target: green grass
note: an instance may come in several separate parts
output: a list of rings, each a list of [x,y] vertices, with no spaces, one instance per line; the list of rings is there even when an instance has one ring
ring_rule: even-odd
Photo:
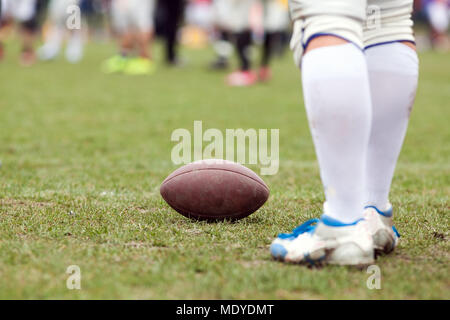
[[[210,51],[183,51],[189,63],[181,69],[171,69],[161,65],[152,77],[106,76],[99,72],[99,63],[114,51],[112,44],[89,45],[85,61],[78,65],[69,65],[63,59],[50,63],[40,63],[29,69],[19,67],[16,59],[17,45],[9,43],[8,57],[0,66],[0,242],[0,298],[26,299],[33,298],[93,299],[132,298],[183,298],[208,299],[221,298],[267,299],[354,298],[358,299],[437,298],[449,299],[449,143],[450,60],[448,54],[421,53],[420,86],[407,137],[393,184],[391,199],[396,209],[395,223],[402,235],[400,246],[392,255],[376,260],[382,274],[382,290],[370,290],[366,287],[367,273],[358,269],[332,266],[313,270],[298,265],[285,265],[271,260],[267,248],[276,234],[290,230],[304,220],[320,214],[323,195],[301,96],[300,76],[289,54],[274,63],[274,78],[271,83],[246,89],[235,89],[224,86],[224,74],[207,72],[206,63],[211,57]],[[204,128],[280,128],[280,169],[277,175],[264,177],[272,192],[268,203],[255,214],[237,223],[200,223],[191,221],[172,211],[159,195],[159,184],[175,168],[170,159],[172,131],[177,128],[192,129],[194,120],[202,120]],[[80,266],[82,274],[82,290],[67,290],[65,269],[72,264]],[[162,60],[159,46],[156,59]]]

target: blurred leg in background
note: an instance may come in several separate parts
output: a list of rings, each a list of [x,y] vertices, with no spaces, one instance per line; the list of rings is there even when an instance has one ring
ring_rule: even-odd
[[[214,70],[221,70],[228,69],[229,65],[229,59],[233,52],[233,48],[231,43],[231,35],[227,30],[219,28],[217,32],[218,36],[213,45],[213,48],[216,54],[216,59],[211,63],[210,68]]]
[[[232,37],[230,30],[230,21],[229,17],[231,8],[229,0],[213,0],[213,18],[216,37],[213,44],[213,48],[216,54],[216,59],[211,63],[210,68],[214,70],[221,70],[229,68],[229,60],[233,52]]]
[[[413,23],[411,19],[413,0],[399,1],[392,3],[386,3],[381,0],[369,0],[368,5],[377,5],[381,8],[380,23],[377,29],[367,26],[364,30],[364,37],[365,53],[369,75],[372,104],[372,112],[371,131],[366,166],[366,205],[382,211],[387,211],[392,208],[389,202],[389,194],[392,180],[397,162],[407,130],[410,115],[415,98],[418,80],[418,57],[415,51],[415,40],[412,27]]]
[[[289,17],[287,0],[264,0],[264,35],[263,50],[260,68],[258,74],[259,81],[267,81],[271,79],[270,62],[273,56],[282,44],[283,40],[283,35],[289,27]]]
[[[425,11],[430,24],[431,30],[431,41],[433,48],[443,51],[448,51],[450,48],[450,42],[447,33],[449,25],[450,19],[450,2],[447,0],[430,0],[425,3]]]
[[[7,22],[6,21],[6,15],[5,11],[6,7],[6,0],[0,0],[0,61],[2,61],[4,57],[4,49],[3,40],[1,36],[2,30],[4,26]]]
[[[119,54],[116,55],[105,61],[102,68],[105,73],[111,73],[122,72],[133,75],[146,74],[151,74],[154,70],[154,66],[151,53],[150,45],[153,38],[154,22],[154,0],[113,0],[111,6],[111,15],[114,28],[118,35],[119,39]]]
[[[42,3],[35,0],[8,0],[3,3],[7,11],[6,14],[11,16],[20,26],[20,34],[22,41],[22,46],[20,58],[20,62],[22,66],[29,66],[33,65],[36,59],[35,57],[34,44],[39,25],[38,22],[38,6]]]
[[[146,59],[152,60],[152,47],[154,28],[154,14],[155,4],[154,0],[134,0],[133,12],[135,12],[134,16],[135,16],[137,20],[137,24],[136,41],[138,52],[139,57]]]
[[[239,69],[229,75],[226,80],[227,84],[231,86],[248,86],[254,84],[258,78],[251,70],[251,60],[250,53],[252,42],[252,34],[250,24],[250,13],[254,0],[229,0],[231,6],[229,18],[230,22],[230,27],[234,37],[234,41],[239,61]]]
[[[51,0],[49,4],[47,24],[48,30],[45,36],[45,40],[43,46],[38,51],[39,59],[46,61],[54,59],[58,56],[62,46],[64,38],[67,37],[66,58],[70,63],[75,63],[81,60],[83,55],[83,46],[82,25],[80,20],[79,29],[75,28],[73,30],[69,30],[67,26],[67,22],[72,11],[71,10],[70,6],[80,6],[80,0]]]
[[[184,5],[185,5],[183,0],[159,0],[157,10],[157,18],[161,27],[160,33],[163,37],[165,41],[165,46],[166,50],[165,57],[166,63],[170,65],[179,65],[179,60],[177,56],[177,32],[181,25],[183,19],[184,11]]]
[[[239,70],[242,71],[246,72],[250,71],[251,67],[251,63],[250,54],[249,50],[252,43],[252,35],[250,30],[245,30],[235,34],[236,47],[239,60]]]

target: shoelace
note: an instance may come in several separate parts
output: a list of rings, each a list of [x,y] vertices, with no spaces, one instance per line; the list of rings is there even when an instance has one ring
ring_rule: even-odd
[[[297,237],[301,234],[314,231],[318,222],[320,221],[320,220],[316,218],[307,221],[294,229],[293,229],[292,233],[282,233],[278,235],[278,238],[283,239],[288,239],[292,238],[293,239]]]

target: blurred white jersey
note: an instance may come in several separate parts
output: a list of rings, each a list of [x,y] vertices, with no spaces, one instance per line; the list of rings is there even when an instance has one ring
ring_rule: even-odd
[[[450,2],[440,1],[429,1],[426,5],[425,9],[429,19],[430,24],[434,29],[440,33],[445,33],[448,29],[450,22]]]
[[[264,10],[264,27],[265,31],[270,32],[274,32],[283,31],[287,29],[289,25],[290,21],[288,7],[288,0],[263,0]]]
[[[11,17],[20,22],[28,21],[33,18],[36,13],[36,0],[2,0],[2,14],[1,12],[2,17]]]
[[[111,10],[113,25],[120,34],[132,30],[142,32],[151,32],[154,28],[154,23],[153,19],[155,7],[155,0],[113,0]]]
[[[221,29],[228,30],[230,29],[229,17],[231,16],[231,12],[230,14],[231,8],[230,1],[228,0],[213,0],[213,21],[215,25]]]
[[[214,0],[214,20],[216,25],[222,29],[227,30],[233,32],[240,32],[245,30],[250,27],[250,11],[253,4],[255,0]]]
[[[48,17],[51,22],[60,25],[65,25],[67,18],[69,14],[68,9],[70,9],[70,6],[76,5],[80,5],[79,4],[81,0],[51,0],[49,4],[48,12],[49,16]]]

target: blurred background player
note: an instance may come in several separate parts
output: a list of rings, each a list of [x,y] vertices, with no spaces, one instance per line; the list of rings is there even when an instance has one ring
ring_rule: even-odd
[[[6,14],[4,14],[6,4],[6,0],[0,0],[0,61],[2,61],[4,57],[4,49],[2,33],[4,24],[4,21],[6,17]]]
[[[276,48],[282,44],[284,34],[288,28],[290,22],[289,17],[287,0],[266,0],[258,1],[254,0],[232,1],[224,1],[222,15],[227,14],[223,19],[228,21],[228,26],[222,29],[231,30],[232,37],[232,41],[234,41],[239,61],[239,69],[231,74],[227,77],[227,83],[232,86],[248,86],[254,84],[257,80],[266,81],[270,79],[271,75],[269,65]],[[262,54],[260,67],[257,74],[252,69],[251,53],[250,50],[252,45],[255,26],[252,26],[252,17],[261,20],[262,24],[263,32]],[[219,57],[216,65],[226,65],[227,57],[224,55],[228,53],[222,43],[222,50],[225,54]],[[224,42],[228,39],[228,34],[222,31],[222,38]],[[258,13],[263,14],[260,18]]]
[[[210,68],[214,70],[221,70],[228,69],[229,65],[229,60],[233,52],[232,38],[231,31],[232,27],[230,21],[230,14],[231,6],[229,0],[213,0],[213,31],[214,33],[213,48],[216,54],[215,60],[210,64]]]
[[[159,0],[157,4],[156,16],[158,29],[158,34],[160,34],[164,40],[165,44],[165,61],[168,65],[175,66],[181,65],[177,53],[177,33],[183,21],[185,5],[185,0]]]
[[[252,34],[250,20],[250,13],[255,0],[228,0],[228,5],[230,6],[227,11],[230,31],[232,33],[239,61],[239,65],[238,69],[227,76],[226,81],[229,86],[248,86],[254,84],[257,80],[257,76],[251,69],[251,61],[250,52],[252,41]]]
[[[4,27],[13,22],[17,22],[20,27],[20,33],[22,44],[20,59],[21,66],[29,66],[33,65],[36,59],[34,48],[34,43],[37,37],[38,25],[38,7],[43,1],[31,0],[1,0],[1,6],[0,27]],[[4,46],[0,44],[0,59],[3,55]]]
[[[283,46],[283,42],[285,34],[289,26],[290,22],[288,8],[288,0],[263,0],[264,10],[264,15],[263,19],[264,31],[263,49],[260,68],[258,74],[258,79],[261,81],[266,81],[271,78],[271,74],[269,66],[270,61],[276,50]]]
[[[111,14],[113,26],[119,37],[119,53],[105,61],[102,68],[105,73],[111,73],[122,72],[133,75],[148,74],[154,72],[154,65],[151,54],[151,45],[153,37],[154,25],[154,10],[155,4],[154,0],[112,0],[111,7]]]
[[[78,62],[83,57],[83,37],[81,29],[77,29],[69,30],[66,23],[70,13],[70,6],[79,5],[82,0],[50,0],[47,18],[47,32],[44,44],[38,51],[39,58],[44,61],[51,60],[57,57],[59,53],[65,37],[67,37],[67,43],[65,55],[67,60],[72,63]]]
[[[448,51],[450,48],[450,44],[447,32],[448,32],[449,23],[450,17],[450,0],[422,0],[424,7],[431,29],[431,33],[430,37],[433,48],[443,51]]]

